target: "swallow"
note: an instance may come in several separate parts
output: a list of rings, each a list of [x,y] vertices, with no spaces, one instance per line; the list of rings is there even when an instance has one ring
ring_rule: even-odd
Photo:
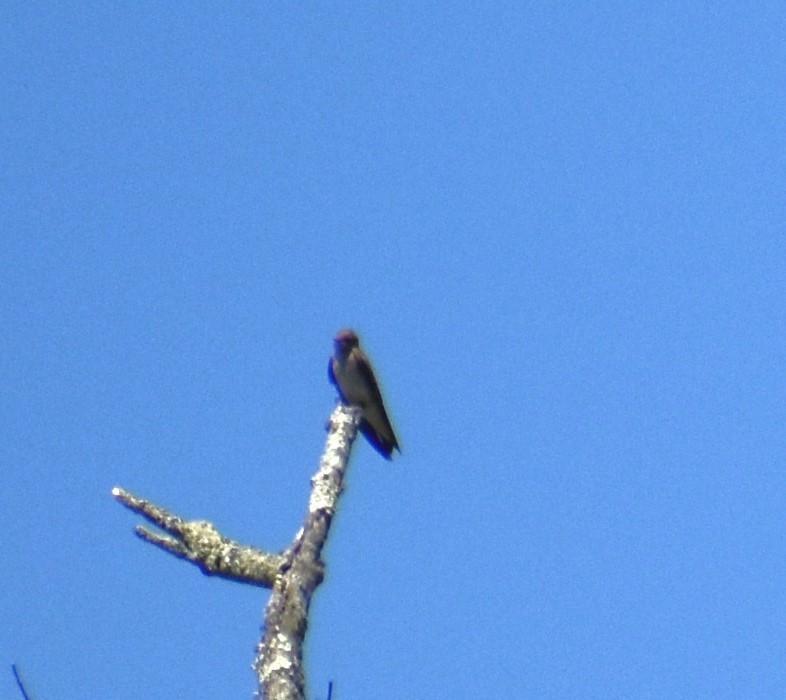
[[[375,449],[386,459],[391,460],[393,450],[401,451],[386,411],[380,390],[369,360],[360,348],[358,336],[352,329],[346,329],[339,332],[334,339],[334,353],[328,364],[328,376],[331,383],[335,385],[343,403],[361,408],[362,413],[359,429]]]

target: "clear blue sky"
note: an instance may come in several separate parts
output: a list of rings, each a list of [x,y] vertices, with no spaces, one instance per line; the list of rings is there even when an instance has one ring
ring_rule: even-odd
[[[309,698],[323,698],[332,679],[336,700],[412,698],[777,698],[786,684],[786,370],[786,9],[783,4],[627,3],[563,7],[494,3],[230,4],[9,2],[0,9],[0,144],[0,373],[0,553],[6,570],[0,590],[0,697],[16,697],[9,663],[18,662],[36,698],[241,698],[253,694],[252,658],[267,592],[209,578],[133,538],[136,518],[113,502],[109,490],[118,484],[192,518],[210,519],[228,536],[275,551],[286,546],[301,523],[335,395],[325,376],[333,333],[355,326],[376,364],[404,453],[390,465],[359,442],[327,555],[327,580],[315,599],[308,646]]]

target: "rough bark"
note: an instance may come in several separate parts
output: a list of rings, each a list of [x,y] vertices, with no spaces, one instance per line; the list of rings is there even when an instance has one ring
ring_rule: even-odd
[[[318,470],[311,480],[312,485],[308,508],[303,525],[288,548],[280,554],[242,545],[223,535],[209,522],[201,520],[188,521],[149,501],[140,498],[120,488],[114,488],[111,493],[119,502],[142,516],[165,534],[138,525],[134,531],[142,539],[179,558],[198,566],[204,574],[273,589],[265,611],[263,636],[258,644],[253,666],[258,678],[258,695],[267,700],[300,700],[305,698],[305,676],[302,656],[311,598],[324,577],[324,566],[321,556],[343,487],[351,446],[356,436],[360,417],[357,409],[339,404],[330,416],[326,446]]]

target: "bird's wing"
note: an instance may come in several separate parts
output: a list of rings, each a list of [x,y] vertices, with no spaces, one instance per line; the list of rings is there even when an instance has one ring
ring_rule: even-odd
[[[377,432],[365,418],[361,418],[359,429],[373,447],[387,460],[391,460],[393,449],[399,449],[398,445],[395,439],[392,443]]]
[[[381,454],[389,460],[393,449],[400,449],[392,426],[388,417],[385,405],[375,376],[369,362],[360,362],[357,369],[361,373],[371,395],[371,399],[364,408],[365,415],[360,427],[362,432]],[[377,430],[372,426],[377,422]]]

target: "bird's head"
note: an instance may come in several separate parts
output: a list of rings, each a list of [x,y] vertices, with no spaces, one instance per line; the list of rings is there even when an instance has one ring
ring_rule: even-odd
[[[334,339],[334,344],[336,351],[343,354],[347,354],[355,347],[359,346],[359,340],[357,334],[351,329],[345,329],[338,332]]]

